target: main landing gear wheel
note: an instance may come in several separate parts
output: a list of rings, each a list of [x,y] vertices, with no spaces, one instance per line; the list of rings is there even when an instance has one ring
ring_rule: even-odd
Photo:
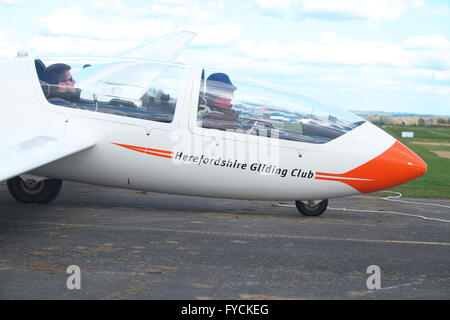
[[[326,211],[326,210],[328,206],[328,199],[325,199],[321,201],[295,201],[296,206],[299,212],[306,216],[319,216]]]
[[[44,180],[37,182],[36,180],[32,179],[23,180],[21,177],[17,177],[7,180],[7,186],[10,193],[18,202],[27,203],[48,203],[55,199],[59,193],[61,189],[62,185],[62,180],[56,179],[50,179]]]

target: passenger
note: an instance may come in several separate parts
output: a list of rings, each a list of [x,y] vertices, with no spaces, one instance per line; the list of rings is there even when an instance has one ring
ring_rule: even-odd
[[[59,105],[70,105],[73,103],[78,103],[80,100],[80,90],[75,88],[75,84],[76,82],[73,78],[70,72],[71,68],[68,64],[59,63],[53,64],[47,67],[44,77],[45,82],[51,85],[50,95],[47,97],[49,102]]]
[[[234,92],[237,88],[232,83],[227,75],[223,73],[213,73],[206,79],[206,91],[205,96],[207,103],[207,105],[213,112],[206,114],[204,118],[223,121],[235,122],[239,122],[238,114],[233,110],[231,102],[234,96]]]

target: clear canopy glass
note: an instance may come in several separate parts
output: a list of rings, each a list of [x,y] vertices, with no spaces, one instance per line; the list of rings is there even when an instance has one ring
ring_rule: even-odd
[[[41,80],[41,85],[46,96],[51,103],[63,106],[98,112],[162,122],[172,122],[185,69],[183,65],[159,62],[139,61],[141,60],[107,58],[103,59],[84,58],[74,58],[61,61],[66,65],[70,66],[71,81],[65,82],[52,81],[44,76]],[[47,63],[47,69],[56,62],[60,64],[59,60]],[[72,84],[72,88],[68,87]]]
[[[204,128],[233,131],[240,133],[297,141],[313,143],[325,143],[342,135],[365,122],[365,120],[351,113],[326,104],[300,94],[283,90],[273,86],[218,72],[213,72],[205,70],[202,76],[198,112],[198,125]]]

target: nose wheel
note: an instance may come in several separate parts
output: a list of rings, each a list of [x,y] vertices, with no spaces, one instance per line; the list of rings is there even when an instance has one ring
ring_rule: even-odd
[[[20,177],[17,177],[7,180],[7,186],[10,193],[18,202],[27,203],[48,203],[55,199],[59,193],[61,189],[62,185],[62,180],[56,179],[48,179],[40,181],[37,181],[33,179],[27,179],[25,180]]]
[[[323,199],[325,200],[317,200],[299,201],[295,201],[296,206],[299,212],[304,215],[307,216],[319,216],[325,212],[328,206],[328,199]]]

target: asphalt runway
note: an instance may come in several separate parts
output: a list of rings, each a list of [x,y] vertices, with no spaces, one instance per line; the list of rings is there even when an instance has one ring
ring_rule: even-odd
[[[450,201],[405,199],[400,200],[433,203],[439,206],[384,201],[380,197],[364,196],[330,200],[329,209],[321,217],[304,217],[289,203],[226,200],[148,193],[65,182],[58,198],[49,205],[20,204],[11,198],[4,183],[0,184],[0,299],[224,299],[264,300],[268,299],[450,299]],[[66,270],[73,265],[79,266],[79,283]],[[81,289],[68,289],[68,283],[81,284]],[[380,289],[368,288],[368,284],[380,283]],[[380,272],[374,271],[369,266],[377,266]]]

